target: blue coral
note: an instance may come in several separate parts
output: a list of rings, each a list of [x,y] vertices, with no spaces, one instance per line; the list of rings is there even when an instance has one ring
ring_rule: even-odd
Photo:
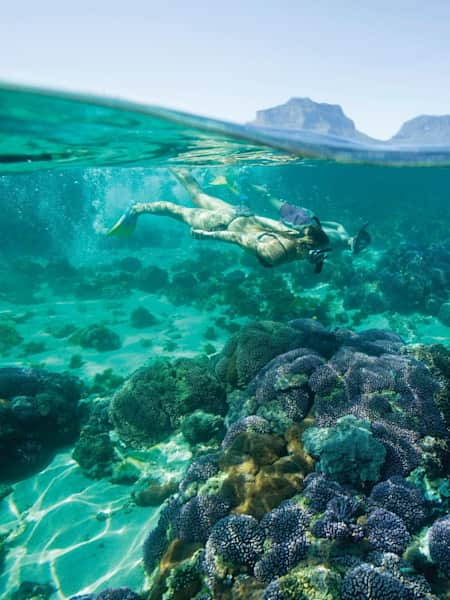
[[[277,357],[268,363],[249,384],[247,391],[250,396],[255,398],[256,413],[268,419],[276,432],[282,434],[291,425],[302,420],[306,415],[312,403],[313,394],[308,383],[309,376],[323,363],[323,359],[315,352],[307,348],[298,348]]]
[[[403,520],[410,531],[416,531],[423,525],[426,518],[426,508],[425,501],[421,493],[415,486],[399,476],[395,476],[374,486],[368,500],[396,514]]]
[[[270,583],[266,588],[262,597],[262,600],[285,600],[285,597],[280,587],[280,582],[276,579]]]
[[[380,508],[373,511],[368,518],[366,526],[368,538],[373,547],[377,550],[384,552],[389,552],[397,554],[402,554],[410,542],[411,538],[405,525],[400,517],[389,511]]]
[[[450,576],[450,515],[447,515],[434,522],[434,523],[430,529],[428,538],[430,555],[432,559],[447,576]]]

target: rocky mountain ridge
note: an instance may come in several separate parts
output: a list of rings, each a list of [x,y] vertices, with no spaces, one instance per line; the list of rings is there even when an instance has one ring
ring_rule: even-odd
[[[357,129],[354,122],[344,112],[341,106],[336,104],[319,103],[307,98],[294,97],[281,105],[257,111],[255,120],[248,124],[253,126],[276,129],[313,131],[317,133],[335,136],[360,142],[367,143],[400,144],[450,144],[450,115],[437,116],[425,115],[418,116],[403,123],[398,132],[387,141],[383,141],[372,138]]]

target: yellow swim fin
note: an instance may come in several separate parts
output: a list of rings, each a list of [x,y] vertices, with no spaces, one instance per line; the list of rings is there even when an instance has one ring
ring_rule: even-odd
[[[126,213],[122,215],[112,228],[108,231],[106,235],[111,236],[117,237],[124,238],[131,236],[136,228],[138,214],[132,214],[131,211],[127,211]]]
[[[236,186],[233,185],[226,176],[222,175],[217,175],[210,183],[210,185],[215,186],[226,186],[233,194],[238,195],[239,195],[239,191]]]

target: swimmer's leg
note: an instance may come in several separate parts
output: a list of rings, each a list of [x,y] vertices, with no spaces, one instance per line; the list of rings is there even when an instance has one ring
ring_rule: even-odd
[[[244,246],[244,235],[239,232],[233,231],[208,231],[196,228],[192,228],[191,234],[194,239],[212,239],[240,245]]]
[[[150,214],[162,216],[167,216],[183,222],[191,226],[195,226],[198,222],[196,217],[198,213],[198,209],[184,207],[170,202],[158,201],[150,203],[138,203],[131,206],[127,211],[107,233],[108,236],[127,237],[133,233],[136,226],[138,217],[143,214]]]
[[[189,193],[192,199],[192,202],[198,207],[211,210],[224,209],[230,210],[231,205],[218,198],[209,195],[203,192],[196,180],[187,169],[181,168],[177,169],[171,169],[172,173]]]

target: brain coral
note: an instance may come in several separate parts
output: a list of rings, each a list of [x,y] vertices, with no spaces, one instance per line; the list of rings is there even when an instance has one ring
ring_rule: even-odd
[[[163,358],[152,361],[150,365],[137,370],[115,394],[112,400],[110,411],[111,419],[121,438],[131,445],[150,444],[162,440],[180,425],[181,418],[199,408],[212,413],[221,414],[226,413],[226,400],[224,388],[215,375],[209,368],[207,361],[200,359],[191,359],[183,358],[172,361]]]

